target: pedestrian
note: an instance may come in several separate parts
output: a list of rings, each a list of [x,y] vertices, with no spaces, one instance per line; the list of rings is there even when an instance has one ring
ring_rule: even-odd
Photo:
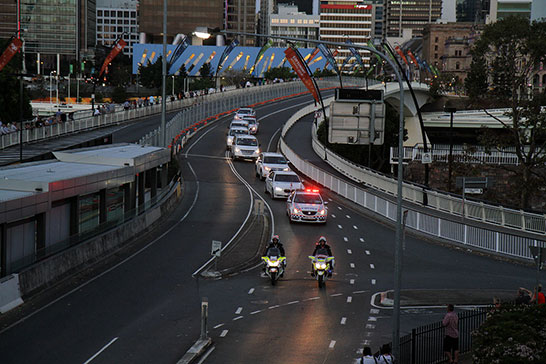
[[[444,351],[448,358],[448,364],[458,364],[459,345],[458,340],[459,335],[458,326],[458,317],[454,310],[453,304],[447,304],[447,312],[443,319],[442,323],[445,328],[444,347]]]
[[[371,348],[369,347],[364,347],[363,350],[363,355],[360,362],[362,364],[376,364],[376,361],[372,354]]]
[[[546,298],[543,292],[542,291],[542,285],[540,284],[536,287],[534,292],[532,292],[528,290],[526,291],[531,295],[532,295],[530,302],[531,304],[535,304],[542,305],[546,304]]]
[[[392,364],[394,363],[394,359],[391,353],[391,348],[389,344],[385,344],[380,348],[380,352],[376,359],[378,364]]]

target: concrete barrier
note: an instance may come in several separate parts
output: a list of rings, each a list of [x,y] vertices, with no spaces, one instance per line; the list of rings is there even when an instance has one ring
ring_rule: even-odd
[[[23,303],[19,283],[19,278],[18,274],[12,274],[1,279],[0,280],[0,313],[4,313],[14,308]]]

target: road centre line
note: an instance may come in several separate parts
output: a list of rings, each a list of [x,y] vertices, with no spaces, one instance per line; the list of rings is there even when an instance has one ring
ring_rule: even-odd
[[[243,316],[238,316],[234,318],[231,320],[235,321],[239,320],[245,317]]]
[[[109,343],[104,346],[96,353],[83,364],[87,364],[89,363],[93,360],[105,350],[116,341],[117,341],[119,337],[114,337]]]

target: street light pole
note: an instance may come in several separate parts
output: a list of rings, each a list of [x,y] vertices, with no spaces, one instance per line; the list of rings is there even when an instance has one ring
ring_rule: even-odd
[[[166,86],[167,64],[167,48],[166,44],[167,34],[167,0],[163,0],[163,44],[162,67],[162,93],[161,116],[161,143],[163,147],[167,147],[166,137],[167,139],[166,130]]]

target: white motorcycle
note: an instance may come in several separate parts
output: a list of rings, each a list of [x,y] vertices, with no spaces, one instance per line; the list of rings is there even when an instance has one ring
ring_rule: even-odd
[[[313,275],[318,283],[318,287],[320,288],[324,286],[327,279],[331,276],[334,257],[320,254],[315,255],[317,256],[307,256],[312,260],[313,268]]]
[[[274,246],[273,248],[269,248],[265,256],[262,257],[265,267],[264,265],[266,275],[270,278],[272,285],[275,285],[277,280],[283,275],[286,262],[286,257],[281,256],[280,250]]]

